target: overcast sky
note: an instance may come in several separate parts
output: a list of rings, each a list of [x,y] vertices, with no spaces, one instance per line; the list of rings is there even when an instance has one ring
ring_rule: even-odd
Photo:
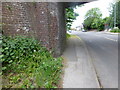
[[[113,0],[99,0],[85,4],[83,5],[85,6],[80,7],[76,7],[78,8],[74,10],[75,12],[79,14],[79,15],[75,21],[73,23],[72,28],[76,28],[74,27],[81,25],[83,23],[85,14],[86,14],[86,12],[92,8],[95,8],[96,7],[100,9],[103,15],[103,18],[109,16],[109,10],[108,9],[110,5],[110,3],[113,3]]]

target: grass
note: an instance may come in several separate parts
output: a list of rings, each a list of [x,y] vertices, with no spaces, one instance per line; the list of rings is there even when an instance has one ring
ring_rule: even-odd
[[[71,37],[76,37],[76,35],[71,35],[67,33],[66,34],[67,39]]]
[[[2,74],[1,72],[3,79],[3,88],[57,88],[59,83],[58,83],[60,79],[60,75],[62,71],[62,59],[61,57],[57,58],[54,58],[51,54],[45,47],[41,46],[39,42],[33,38],[30,38],[22,36],[17,36],[15,37],[3,37],[3,40],[2,47],[0,50],[2,51],[2,55],[0,55],[0,60],[2,63]]]
[[[67,33],[66,34],[67,39],[71,37],[71,35]]]

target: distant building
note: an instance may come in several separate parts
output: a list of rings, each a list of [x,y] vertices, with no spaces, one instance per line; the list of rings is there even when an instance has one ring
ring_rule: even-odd
[[[78,31],[82,31],[83,27],[84,29],[83,25],[79,25],[81,26],[77,26],[76,29]]]

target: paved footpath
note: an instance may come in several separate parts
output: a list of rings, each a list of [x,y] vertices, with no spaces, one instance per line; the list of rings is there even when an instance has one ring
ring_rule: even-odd
[[[63,88],[100,88],[99,82],[94,68],[93,63],[92,65],[90,54],[89,56],[88,51],[84,43],[80,38],[76,36],[72,36],[72,38],[71,36],[67,42],[67,48],[64,53],[63,56],[63,58],[68,62],[65,65],[65,71],[63,81]]]

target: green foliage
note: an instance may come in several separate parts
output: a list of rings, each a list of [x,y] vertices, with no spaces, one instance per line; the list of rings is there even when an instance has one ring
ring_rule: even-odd
[[[10,11],[12,11],[12,7],[8,5],[5,7]]]
[[[113,28],[114,26],[114,23],[116,23],[115,26],[119,27],[120,29],[120,11],[119,13],[120,9],[120,1],[118,1],[114,4],[112,3],[110,7],[110,11],[109,9],[111,20],[110,27]],[[116,7],[116,8],[115,9],[115,7]],[[115,21],[115,19],[116,19],[116,20]]]
[[[91,25],[94,19],[95,18],[88,18],[84,20],[84,28],[87,29],[91,29],[92,28]]]
[[[86,13],[84,23],[84,28],[87,29],[94,29],[103,30],[104,26],[104,23],[102,19],[102,14],[99,8],[93,8],[91,9]]]
[[[112,18],[113,17],[105,17],[103,20],[104,24],[106,24],[110,25]]]
[[[75,14],[74,9],[76,7],[68,7],[70,8],[66,8],[66,22],[67,30],[71,30],[70,29],[72,25],[72,23],[76,18],[78,16],[80,15],[76,13]]]
[[[70,34],[66,33],[67,40],[71,35]]]
[[[60,78],[60,76],[62,65],[62,58],[53,58],[51,54],[51,53],[48,52],[46,48],[41,46],[40,43],[33,38],[29,38],[24,36],[18,36],[14,37],[3,37],[2,50],[2,54],[4,55],[0,56],[3,58],[1,60],[3,64],[3,77],[7,78],[9,83],[9,85],[3,85],[3,87],[16,88],[52,88],[56,87]]]
[[[104,30],[104,22],[102,18],[98,19],[97,18],[96,24],[96,28],[100,31]]]
[[[120,27],[120,2],[119,0],[116,4],[116,15],[117,13],[116,18],[117,22],[116,20],[117,25],[116,25],[119,29]]]
[[[110,16],[109,14],[109,16],[111,20],[110,19],[110,24],[109,24],[111,29],[112,28],[114,27],[114,10],[115,4],[111,3],[109,9]]]
[[[120,33],[120,29],[119,28],[115,28],[110,31],[111,32],[116,33]]]
[[[102,16],[102,14],[99,8],[93,8],[89,10],[88,11],[85,16],[85,20],[86,19],[91,17],[92,18],[101,18]]]

